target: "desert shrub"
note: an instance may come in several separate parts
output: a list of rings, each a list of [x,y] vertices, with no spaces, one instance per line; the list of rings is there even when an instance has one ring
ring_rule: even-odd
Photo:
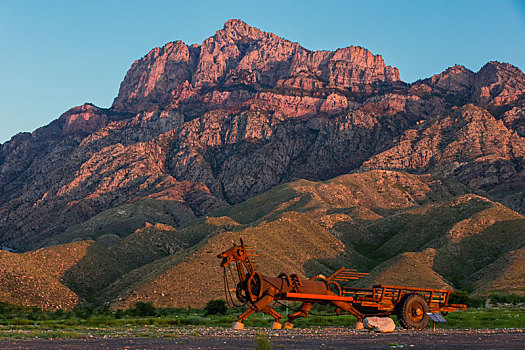
[[[79,318],[86,319],[91,317],[95,312],[95,307],[91,305],[85,305],[77,307],[73,310],[73,311],[76,317]]]
[[[489,297],[492,303],[497,304],[510,304],[514,305],[525,302],[525,296],[523,296],[512,294],[490,294]]]
[[[227,306],[225,301],[221,299],[213,299],[215,300],[210,300],[206,305],[204,309],[206,315],[225,315],[227,311]]]
[[[259,335],[258,333],[254,340],[254,348],[257,350],[271,350],[274,348],[273,345],[270,340],[269,336],[261,333]]]
[[[115,319],[121,319],[125,314],[124,310],[120,309],[117,309],[114,314]]]
[[[156,308],[154,307],[152,302],[136,302],[135,305],[136,315],[139,316],[143,317],[148,316],[156,316]]]
[[[449,302],[455,304],[464,304],[469,305],[471,299],[469,293],[465,291],[459,290],[457,290],[449,296]]]
[[[157,313],[159,316],[166,317],[172,316],[179,315],[187,314],[187,309],[183,308],[159,308],[158,310],[157,308]]]
[[[473,308],[478,308],[483,306],[484,304],[484,299],[480,298],[474,298],[470,296],[468,292],[460,290],[457,290],[452,294],[450,296],[449,302],[453,304],[464,304],[468,306],[466,307]]]

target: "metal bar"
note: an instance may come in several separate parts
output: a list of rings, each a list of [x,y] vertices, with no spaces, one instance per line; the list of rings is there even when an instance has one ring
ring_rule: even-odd
[[[451,304],[453,305],[443,306],[445,307],[440,307],[438,311],[451,312],[453,312],[459,310],[465,310],[467,309],[466,305],[456,304]]]
[[[375,285],[372,287],[382,288],[397,289],[395,290],[400,289],[404,291],[421,291],[434,292],[449,293],[452,291],[448,290],[437,289],[425,288],[421,288],[411,287],[401,286],[381,285]]]
[[[308,293],[283,293],[279,299],[298,300],[302,301],[307,300],[315,300],[338,301],[343,301],[350,302],[354,301],[354,297],[346,297],[334,295],[306,294]]]
[[[381,302],[382,302],[385,296],[385,289],[387,288],[383,287],[381,293],[380,303]]]

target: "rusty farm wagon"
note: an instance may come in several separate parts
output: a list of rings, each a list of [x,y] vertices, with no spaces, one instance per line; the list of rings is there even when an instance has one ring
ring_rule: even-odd
[[[240,245],[235,245],[217,256],[222,259],[221,265],[225,270],[225,287],[227,299],[233,299],[228,294],[226,268],[232,261],[236,265],[238,280],[235,290],[237,299],[242,303],[251,304],[250,308],[240,315],[234,325],[235,329],[242,329],[244,320],[255,312],[261,312],[271,315],[275,320],[271,327],[280,329],[283,325],[279,321],[284,317],[270,306],[277,300],[297,301],[302,303],[300,309],[295,313],[288,315],[288,321],[284,323],[284,328],[292,328],[294,319],[308,316],[313,303],[330,304],[339,310],[346,311],[357,318],[356,326],[361,325],[364,318],[371,316],[384,316],[397,315],[400,324],[406,329],[422,329],[426,327],[429,321],[429,313],[445,313],[466,309],[466,305],[449,303],[451,290],[420,288],[386,285],[375,285],[371,288],[357,288],[345,286],[345,282],[358,279],[368,274],[349,269],[343,267],[328,277],[318,275],[309,279],[303,278],[295,274],[289,275],[283,273],[276,277],[265,276],[255,270],[254,265],[250,258],[257,255],[252,254],[253,248],[245,246],[241,238]]]

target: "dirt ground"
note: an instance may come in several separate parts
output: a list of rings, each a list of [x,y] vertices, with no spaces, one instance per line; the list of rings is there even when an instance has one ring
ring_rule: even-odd
[[[0,340],[0,349],[252,349],[256,348],[257,339],[261,342],[270,341],[274,349],[392,349],[400,348],[407,349],[525,349],[525,329],[491,330],[431,330],[417,331],[397,330],[393,333],[383,334],[372,333],[344,328],[334,328],[324,327],[316,328],[272,331],[257,328],[238,331],[221,328],[195,328],[190,332],[182,331],[172,339],[130,338],[98,338],[63,340]]]

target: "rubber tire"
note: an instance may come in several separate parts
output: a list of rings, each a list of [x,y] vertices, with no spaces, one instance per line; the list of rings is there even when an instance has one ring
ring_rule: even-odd
[[[397,314],[399,323],[406,329],[424,329],[427,325],[430,319],[427,313],[429,312],[429,307],[424,297],[419,294],[416,293],[408,295],[402,299],[400,307]],[[423,316],[420,321],[415,321],[409,317],[411,310],[415,305],[416,307],[418,303],[423,309]]]

